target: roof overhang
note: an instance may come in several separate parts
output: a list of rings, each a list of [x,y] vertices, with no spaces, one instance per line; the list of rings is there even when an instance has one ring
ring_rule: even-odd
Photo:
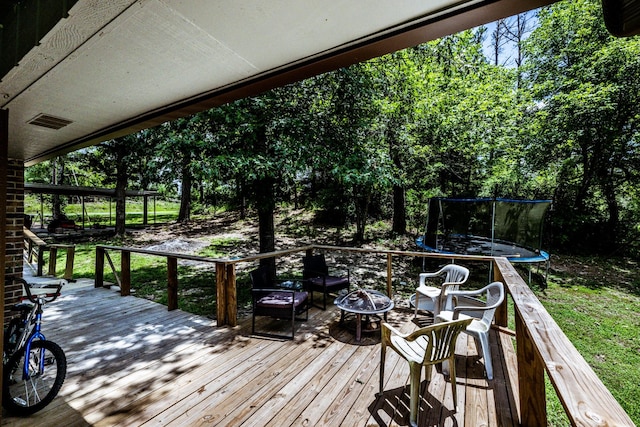
[[[327,3],[308,0],[237,0],[225,2],[198,0],[112,0],[105,2],[79,0],[62,20],[0,80],[0,108],[9,109],[9,155],[30,165],[57,155],[217,106],[273,88],[441,37],[551,3],[556,0],[428,0],[389,1],[385,0],[333,0]]]

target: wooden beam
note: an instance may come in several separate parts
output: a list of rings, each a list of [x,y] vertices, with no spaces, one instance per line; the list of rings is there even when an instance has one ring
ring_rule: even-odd
[[[73,274],[75,254],[75,245],[71,245],[73,246],[68,247],[66,252],[66,256],[65,271],[63,278],[68,281],[73,281]]]
[[[50,246],[49,249],[49,262],[48,275],[50,276],[54,276],[54,278],[56,274],[57,260],[57,246]]]
[[[131,281],[131,263],[130,261],[131,253],[127,251],[121,251],[121,292],[120,290],[121,296],[126,296],[130,295]]]
[[[503,283],[505,287],[505,297],[503,302],[496,310],[494,317],[495,324],[502,327],[508,327],[508,296],[509,288],[506,284],[504,278],[500,269],[494,260],[492,263],[493,265],[493,280],[498,281]]]
[[[517,349],[518,373],[518,381],[520,385],[520,393],[519,400],[521,413],[520,418],[521,425],[534,427],[536,426],[547,427],[547,420],[546,401],[544,377],[544,365],[536,350],[535,345],[523,322],[524,321],[517,310],[515,315],[516,325]]]
[[[112,272],[114,276],[118,286],[122,289],[122,283],[114,264],[113,260],[112,260],[110,255],[106,250],[104,253]]]
[[[95,282],[94,287],[99,288],[103,287],[104,283],[104,259],[105,249],[100,246],[96,246],[95,272]]]
[[[232,327],[237,325],[237,302],[236,279],[235,264],[229,264],[226,268],[225,292],[226,298],[226,316],[227,324]]]
[[[217,299],[216,303],[217,309],[217,325],[219,326],[227,324],[227,315],[226,306],[227,302],[226,293],[226,269],[225,264],[220,262],[216,264],[216,287]]]
[[[168,298],[167,303],[169,312],[178,308],[178,277],[177,258],[173,257],[168,257],[167,260],[168,289]]]

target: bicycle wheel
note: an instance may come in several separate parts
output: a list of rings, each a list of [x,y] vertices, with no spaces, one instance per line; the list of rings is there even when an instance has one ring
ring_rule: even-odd
[[[4,352],[3,356],[7,356],[2,362],[6,364],[10,356],[13,352],[15,348],[21,332],[24,326],[24,321],[19,318],[13,318],[9,324],[6,328],[4,332]]]
[[[61,348],[52,341],[36,341],[32,343],[28,360],[30,379],[23,379],[24,350],[17,352],[12,356],[4,367],[3,388],[3,394],[2,405],[9,411],[17,415],[30,415],[42,409],[54,399],[63,384],[66,374],[66,358]],[[41,355],[44,351],[44,366],[40,366]]]

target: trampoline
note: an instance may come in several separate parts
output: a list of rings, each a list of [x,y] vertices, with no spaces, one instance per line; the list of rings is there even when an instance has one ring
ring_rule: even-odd
[[[424,250],[437,253],[499,256],[506,257],[510,262],[530,264],[544,263],[548,271],[550,254],[541,249],[543,219],[552,202],[551,200],[525,200],[482,198],[469,199],[453,198],[430,198],[425,233],[416,239],[417,246]]]

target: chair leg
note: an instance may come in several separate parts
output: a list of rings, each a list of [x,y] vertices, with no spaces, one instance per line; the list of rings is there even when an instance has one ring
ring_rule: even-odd
[[[381,347],[380,363],[379,384],[379,391],[380,395],[383,391],[384,381],[384,371],[386,355],[386,345],[382,344]]]
[[[420,381],[422,366],[421,364],[413,363],[410,362],[410,426],[417,426],[420,395]]]
[[[417,314],[419,302],[419,292],[417,292],[415,293],[414,308],[414,319],[418,318],[417,317]]]
[[[454,406],[454,411],[457,412],[457,386],[456,373],[455,358],[455,354],[449,359],[450,373],[450,382],[452,389],[452,394]]]
[[[425,377],[426,381],[429,382],[431,381],[432,374],[433,368],[434,365],[424,365]]]
[[[252,334],[255,334],[255,308],[254,306],[254,311],[252,313]]]
[[[292,313],[291,317],[292,325],[292,330],[291,339],[293,340],[295,337],[295,321],[296,317],[295,312],[295,306],[292,302]]]
[[[488,334],[479,334],[478,339],[481,345],[485,367],[487,377],[488,381],[493,379],[493,371],[491,355],[489,340]]]

